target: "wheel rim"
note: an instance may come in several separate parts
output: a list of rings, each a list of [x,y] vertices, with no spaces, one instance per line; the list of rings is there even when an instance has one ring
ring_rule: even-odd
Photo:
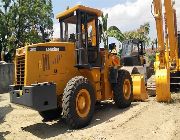
[[[85,89],[81,89],[77,95],[76,100],[76,110],[78,115],[82,118],[86,117],[88,114],[90,110],[91,102],[90,96],[89,92]]]
[[[130,98],[131,92],[131,85],[129,80],[127,78],[124,82],[123,87],[123,94],[125,99],[128,100]]]

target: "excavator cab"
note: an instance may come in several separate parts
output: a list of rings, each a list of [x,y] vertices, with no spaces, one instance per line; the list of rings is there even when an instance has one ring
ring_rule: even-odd
[[[63,14],[56,16],[59,20],[60,26],[60,40],[63,41],[70,42],[74,42],[76,45],[76,63],[75,67],[80,68],[100,67],[101,61],[100,62],[99,41],[99,23],[98,16],[103,13],[95,8],[93,12],[92,13],[92,9],[87,12],[87,8],[89,7],[85,7],[80,5],[75,7],[69,15],[64,17]],[[68,33],[69,26],[74,27],[75,31],[75,33],[71,33],[69,36]]]

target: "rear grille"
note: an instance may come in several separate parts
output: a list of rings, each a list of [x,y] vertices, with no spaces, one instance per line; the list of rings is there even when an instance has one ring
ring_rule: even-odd
[[[19,55],[21,56],[17,56],[16,59],[16,85],[23,86],[24,85],[24,81],[25,69],[25,55]]]

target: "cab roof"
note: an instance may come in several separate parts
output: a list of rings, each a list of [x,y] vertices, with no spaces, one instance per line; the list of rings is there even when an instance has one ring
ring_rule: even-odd
[[[97,9],[92,8],[81,5],[77,5],[67,10],[65,10],[65,11],[58,14],[57,13],[56,19],[60,19],[65,17],[69,15],[78,10],[86,12],[92,14],[90,13],[97,15],[98,17],[102,15],[102,11]]]

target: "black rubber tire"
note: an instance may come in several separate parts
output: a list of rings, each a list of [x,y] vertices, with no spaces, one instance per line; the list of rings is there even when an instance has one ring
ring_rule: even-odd
[[[40,112],[39,113],[43,119],[43,121],[51,121],[51,120],[59,118],[61,115],[62,109],[53,109],[55,110],[51,110]]]
[[[84,127],[88,125],[92,119],[94,113],[95,103],[95,96],[93,88],[87,79],[82,76],[77,76],[73,78],[67,83],[65,90],[64,88],[63,99],[62,107],[63,117],[66,121],[67,125],[72,129],[78,129]],[[91,104],[89,113],[88,113],[87,117],[81,118],[78,114],[76,110],[76,98],[78,93],[81,89],[85,89],[89,92],[90,96]]]
[[[119,71],[118,72],[118,76],[117,83],[112,85],[114,97],[113,98],[115,102],[116,105],[120,108],[125,108],[130,106],[133,99],[133,90],[132,79],[129,72],[125,70],[121,70]],[[123,92],[123,86],[125,79],[128,79],[130,81],[131,87],[131,94],[128,100],[126,99],[125,98]]]

